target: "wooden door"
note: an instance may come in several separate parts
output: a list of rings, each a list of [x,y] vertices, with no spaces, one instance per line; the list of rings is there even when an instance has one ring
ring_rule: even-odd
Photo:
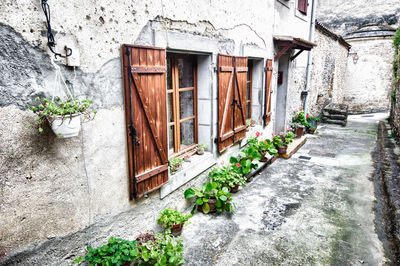
[[[165,50],[161,48],[136,46],[130,45],[122,45],[122,54],[124,95],[125,111],[128,151],[128,159],[130,194],[130,198],[138,198],[143,196],[147,193],[159,188],[168,181],[167,131],[166,94],[166,67]]]
[[[236,57],[228,55],[218,55],[218,151],[221,152],[241,139],[245,138],[246,122],[245,116],[246,114],[246,100],[247,78],[247,57]]]
[[[265,79],[265,95],[264,114],[264,126],[267,126],[271,119],[272,114],[271,109],[271,101],[272,91],[271,87],[272,83],[272,76],[273,72],[272,61],[271,59],[267,59],[266,63],[265,74],[266,78]]]

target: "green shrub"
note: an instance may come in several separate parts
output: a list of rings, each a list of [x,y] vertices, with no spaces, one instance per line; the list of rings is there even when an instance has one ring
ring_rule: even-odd
[[[157,220],[158,223],[165,228],[169,229],[170,228],[174,225],[185,223],[193,216],[190,214],[185,214],[177,210],[173,210],[172,208],[167,208],[160,212],[160,215]]]
[[[228,166],[223,166],[215,168],[210,172],[209,177],[212,182],[221,184],[222,187],[222,185],[226,185],[232,188],[236,185],[245,185],[246,183],[246,178],[233,169],[232,165],[226,165]]]

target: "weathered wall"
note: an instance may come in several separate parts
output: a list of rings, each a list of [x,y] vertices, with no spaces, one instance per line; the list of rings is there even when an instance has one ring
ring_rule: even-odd
[[[345,80],[345,90],[343,103],[349,105],[349,111],[356,113],[363,113],[383,111],[388,111],[390,106],[389,99],[392,88],[392,81],[393,77],[392,70],[392,64],[394,53],[392,45],[392,38],[383,39],[381,38],[365,38],[363,39],[353,39],[347,41],[352,45],[350,53],[357,53],[358,57],[357,63],[353,63],[353,56],[348,56],[348,69]]]
[[[344,80],[347,68],[347,59],[348,49],[344,46],[335,38],[326,35],[320,30],[316,29],[314,37],[314,42],[318,45],[313,49],[312,56],[312,66],[311,79],[308,99],[310,108],[309,109],[310,115],[316,116],[320,115],[323,107],[330,102],[341,103],[343,100],[345,88]]]
[[[42,263],[57,265],[70,264],[74,256],[81,254],[87,244],[99,245],[112,235],[131,239],[137,234],[146,230],[156,229],[155,220],[159,211],[167,206],[173,206],[183,210],[189,207],[183,197],[183,190],[191,185],[203,183],[205,175],[195,179],[161,200],[158,191],[150,194],[149,198],[136,201],[129,201],[124,118],[120,54],[120,45],[126,43],[166,47],[171,51],[184,50],[199,51],[209,57],[210,65],[205,71],[211,73],[212,77],[199,95],[206,95],[210,101],[198,107],[208,111],[208,138],[211,144],[216,136],[217,92],[215,70],[217,53],[249,56],[257,59],[273,58],[275,50],[272,39],[275,25],[293,24],[287,29],[280,29],[278,33],[308,38],[309,17],[299,18],[293,15],[295,11],[295,1],[289,1],[290,7],[275,6],[276,1],[252,1],[243,6],[242,1],[197,1],[175,0],[161,6],[161,1],[117,1],[110,5],[108,1],[50,1],[53,29],[58,33],[54,36],[62,48],[63,40],[73,39],[75,54],[79,53],[81,67],[74,69],[60,65],[62,73],[74,83],[75,94],[92,99],[99,112],[94,120],[84,124],[79,137],[71,139],[57,139],[47,126],[44,133],[38,136],[37,129],[25,125],[33,122],[33,115],[27,108],[36,96],[50,96],[54,87],[54,70],[49,55],[45,53],[47,41],[43,34],[46,28],[39,1],[26,0],[12,1],[7,0],[0,3],[0,169],[2,175],[0,182],[0,254],[8,252],[6,264],[32,265]],[[304,56],[298,59],[304,66],[296,71],[296,63],[290,69],[305,77]],[[219,157],[215,154],[217,160],[226,160],[229,156],[228,152]],[[272,132],[273,121],[264,131],[268,134]],[[237,144],[230,152],[239,150]],[[276,78],[277,66],[273,72]],[[299,92],[298,86],[293,89]],[[215,152],[215,147],[209,147]]]
[[[369,23],[374,23],[387,25],[398,26],[400,22],[400,8],[398,0],[350,0],[318,0],[317,19],[327,26],[336,33],[343,35],[352,31],[356,30]]]

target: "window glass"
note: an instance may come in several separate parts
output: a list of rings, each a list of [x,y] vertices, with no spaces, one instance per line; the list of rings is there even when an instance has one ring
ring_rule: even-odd
[[[193,65],[193,61],[189,59],[192,57],[188,58],[184,57],[185,58],[178,58],[178,63],[179,83],[179,88],[183,88],[194,87],[194,80]]]
[[[174,152],[174,126],[169,126],[168,131],[168,154],[173,154]]]
[[[180,131],[181,129],[180,135],[181,147],[184,148],[192,144],[194,144],[194,119],[192,119],[181,123],[180,126]]]
[[[167,57],[167,76],[166,74],[167,78],[167,90],[172,90],[172,75],[171,58],[169,57]]]
[[[194,115],[194,92],[192,89],[191,91],[187,91],[179,92],[180,110],[180,119],[183,119]]]

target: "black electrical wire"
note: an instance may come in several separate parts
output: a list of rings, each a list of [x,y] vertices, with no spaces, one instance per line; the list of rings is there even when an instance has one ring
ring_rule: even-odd
[[[65,47],[66,53],[66,55],[63,55],[54,51],[54,48],[56,45],[53,33],[52,33],[50,17],[51,13],[50,12],[50,7],[47,2],[47,0],[42,0],[41,3],[42,9],[44,13],[46,18],[47,28],[47,34],[48,44],[47,44],[50,50],[55,56],[56,59],[57,57],[57,56],[65,58],[72,55],[72,49],[67,47]]]

